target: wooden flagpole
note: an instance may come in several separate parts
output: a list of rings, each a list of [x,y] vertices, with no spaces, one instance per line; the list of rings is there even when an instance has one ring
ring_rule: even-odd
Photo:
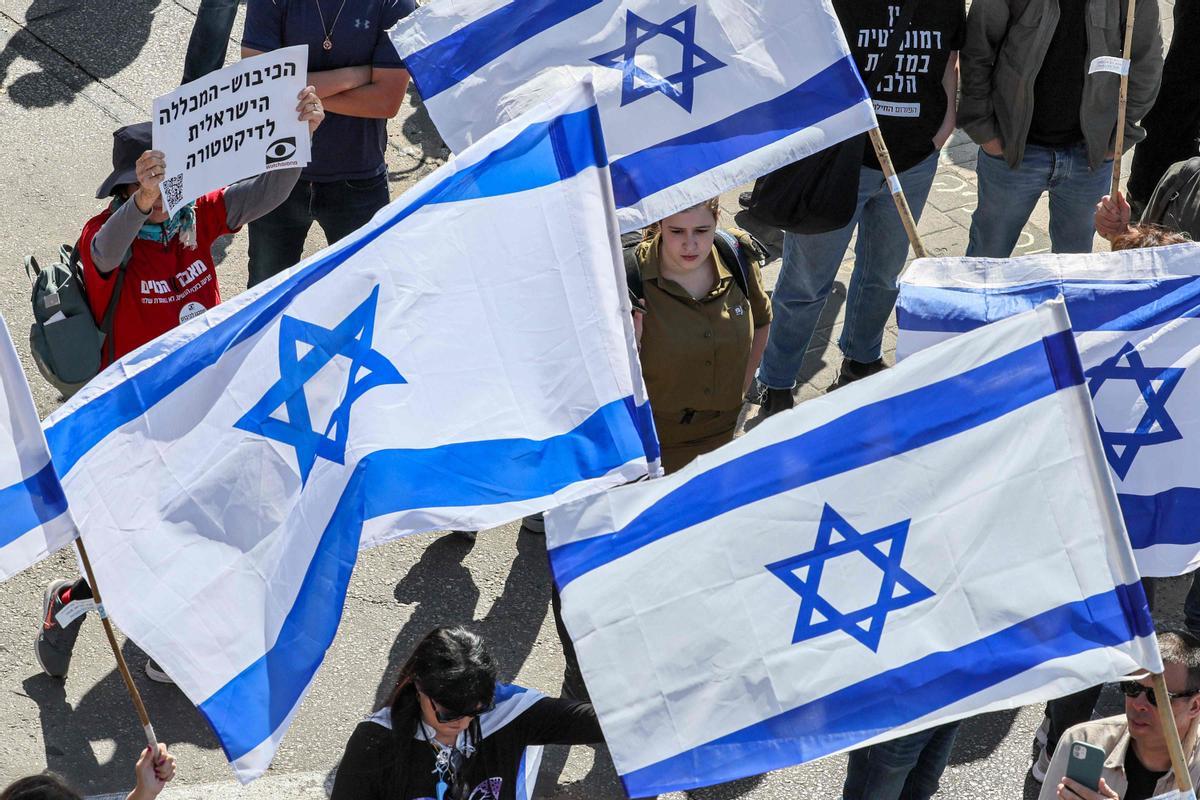
[[[887,181],[898,212],[916,257],[925,258],[927,254],[917,230],[917,226],[897,175],[879,127],[875,127],[868,132],[882,170]]]
[[[1159,673],[1151,675],[1156,703],[1159,713],[1164,736],[1168,746],[1177,789],[1185,796],[1194,790],[1182,744],[1173,714],[1164,675]],[[1134,0],[1130,0],[1131,6]]]
[[[1118,113],[1116,125],[1113,167],[1110,196],[1115,197],[1120,189],[1122,158],[1124,146],[1124,133],[1127,110],[1127,102],[1129,75],[1129,66],[1131,58],[1134,18],[1136,7],[1136,0],[1128,0],[1123,50],[1123,66],[1120,83]]]
[[[93,595],[94,602],[111,648],[117,662],[118,668],[144,730],[148,743],[156,759],[158,752],[158,742],[151,722],[140,694],[118,645],[114,631],[103,605],[101,596],[82,537],[76,536],[75,544]]]

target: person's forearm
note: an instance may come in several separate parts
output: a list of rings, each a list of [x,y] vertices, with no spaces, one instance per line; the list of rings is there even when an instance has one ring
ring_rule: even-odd
[[[935,141],[943,145],[952,134],[955,128],[957,119],[956,109],[958,80],[958,52],[952,52],[948,61],[943,79],[943,85],[947,99],[947,109],[942,123],[935,137]]]
[[[345,92],[353,90],[371,83],[371,66],[352,66],[322,71],[310,71],[307,76],[309,84],[316,88],[318,96],[324,100]]]
[[[386,82],[375,81],[323,99],[326,111],[353,117],[387,119],[392,118],[400,111],[409,77],[404,73],[400,80],[394,78]]]
[[[110,216],[92,239],[90,254],[94,265],[100,272],[110,272],[118,267],[132,244],[139,230],[149,217],[149,212],[143,213],[137,208],[135,200],[131,199],[125,201],[117,211]]]
[[[266,215],[286,199],[294,188],[301,174],[301,167],[266,172],[252,178],[239,181],[228,188],[225,193],[225,202],[228,228],[235,230],[246,224]]]
[[[748,391],[753,381],[767,344],[770,322],[754,330],[752,346],[743,389],[743,394]]]

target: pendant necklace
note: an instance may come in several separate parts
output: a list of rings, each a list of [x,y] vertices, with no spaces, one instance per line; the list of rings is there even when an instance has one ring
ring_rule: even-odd
[[[326,29],[320,2],[320,0],[314,0],[319,16],[322,29],[325,34],[322,47],[326,51],[330,51],[333,46],[331,38],[334,29],[342,11],[344,8],[346,0],[343,0],[330,26]]]

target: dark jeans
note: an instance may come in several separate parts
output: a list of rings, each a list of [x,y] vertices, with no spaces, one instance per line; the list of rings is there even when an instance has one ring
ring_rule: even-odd
[[[1200,636],[1200,569],[1193,573],[1192,583],[1184,601],[1184,616],[1186,629],[1195,635]]]
[[[843,789],[843,800],[929,800],[937,791],[940,778],[948,762],[960,722],[953,722],[897,739],[850,752],[846,779]]]
[[[232,29],[235,21],[238,5],[237,0],[201,0],[190,37],[186,54],[183,79],[184,85],[223,67]]]
[[[314,221],[320,225],[330,245],[368,223],[375,213],[389,202],[387,175],[382,174],[374,178],[328,182],[299,181],[287,199],[267,215],[249,224],[249,288],[295,265],[300,260],[308,232]]]
[[[1135,149],[1127,188],[1131,199],[1145,205],[1168,166],[1198,155],[1197,138],[1200,134],[1200,50],[1195,44],[1200,34],[1200,0],[1176,0],[1174,12],[1174,35],[1164,63],[1160,89],[1156,103],[1141,122],[1148,135]]]
[[[1044,712],[1049,719],[1046,748],[1048,756],[1052,758],[1059,739],[1065,731],[1076,725],[1089,721],[1103,688],[1103,683],[1060,698],[1049,701]],[[1142,578],[1141,583],[1149,605],[1153,609],[1155,596],[1155,588],[1151,578]]]
[[[565,667],[562,696],[575,700],[590,702],[590,696],[586,687],[579,665],[573,642],[562,618],[561,611],[561,599],[558,591],[552,580],[551,584],[552,594],[552,607],[556,628],[564,655]]]

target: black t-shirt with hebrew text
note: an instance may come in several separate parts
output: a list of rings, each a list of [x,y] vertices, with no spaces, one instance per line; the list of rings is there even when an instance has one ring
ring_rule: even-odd
[[[934,152],[933,139],[945,118],[947,99],[942,82],[950,52],[961,49],[965,35],[965,0],[916,0],[917,5],[903,42],[891,65],[881,68],[872,86],[867,87],[874,101],[883,137],[898,173],[910,168]],[[868,76],[888,49],[889,37],[901,14],[903,0],[834,0],[833,4],[861,74]],[[864,159],[865,166],[879,168],[873,149],[868,143]]]

